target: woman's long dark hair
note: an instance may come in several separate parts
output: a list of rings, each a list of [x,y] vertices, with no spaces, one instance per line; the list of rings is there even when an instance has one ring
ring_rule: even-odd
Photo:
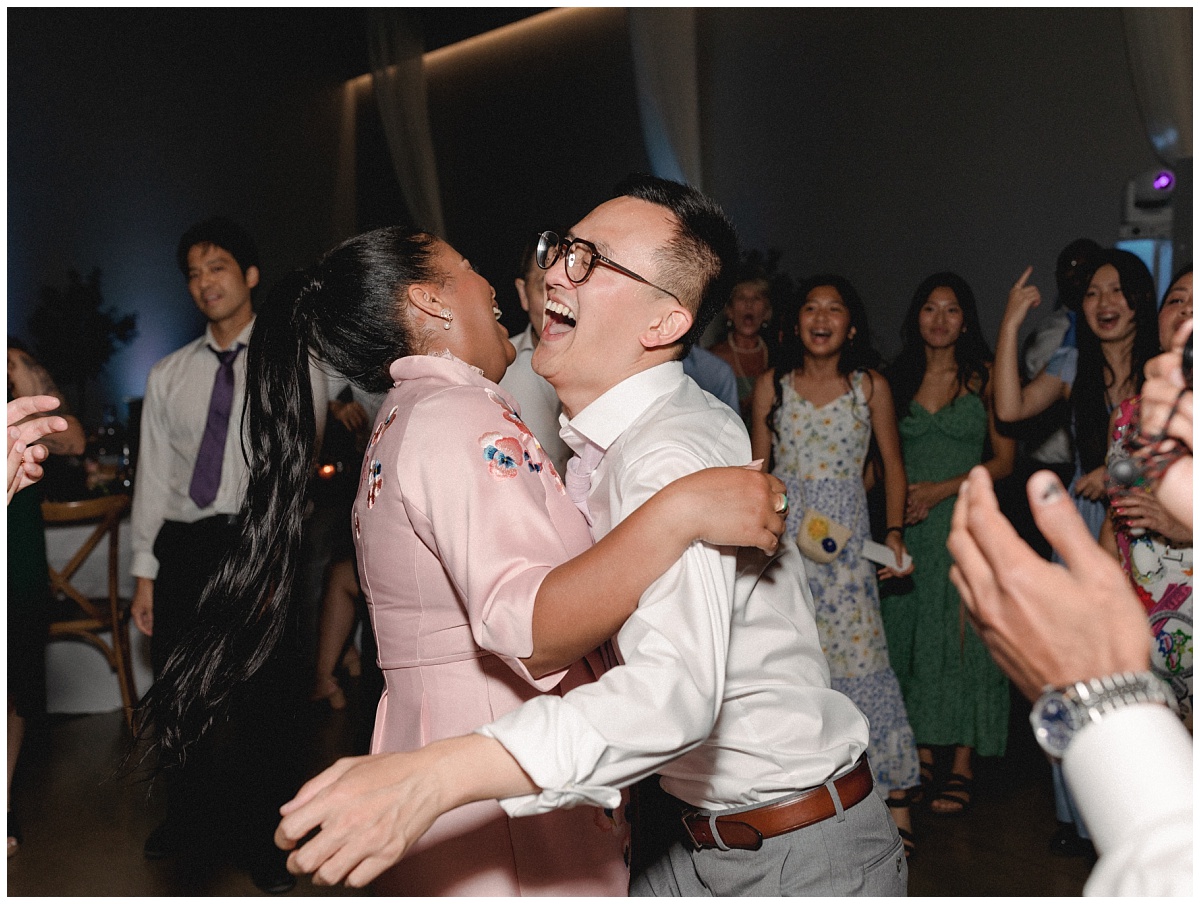
[[[221,716],[235,691],[264,665],[283,633],[300,547],[302,522],[316,449],[316,430],[309,366],[311,357],[372,393],[390,388],[389,363],[414,351],[401,300],[408,286],[422,282],[441,283],[446,277],[434,266],[434,236],[408,229],[384,228],[352,238],[326,254],[308,270],[290,275],[279,283],[258,312],[248,351],[246,403],[242,428],[243,450],[249,464],[248,490],[241,509],[241,538],[204,590],[195,623],[176,648],[141,705],[140,734],[157,734],[160,767],[182,759],[188,748]]]
[[[1105,389],[1116,377],[1105,359],[1100,341],[1081,312],[1077,319],[1078,364],[1070,398],[1073,415],[1075,440],[1082,469],[1086,473],[1104,464],[1108,446],[1109,408]],[[1088,286],[1101,266],[1110,265],[1117,269],[1122,290],[1130,309],[1134,314],[1135,334],[1130,363],[1130,373],[1134,394],[1141,389],[1146,361],[1158,354],[1157,304],[1153,278],[1144,262],[1133,253],[1116,248],[1099,251],[1089,258],[1085,281]],[[1113,399],[1115,405],[1123,399]]]
[[[783,313],[780,319],[780,342],[775,355],[773,377],[775,400],[767,416],[767,425],[777,442],[781,439],[774,423],[783,398],[782,383],[794,370],[803,370],[806,349],[798,330],[798,317],[810,293],[818,287],[829,286],[836,290],[846,307],[849,315],[849,330],[853,332],[842,346],[838,360],[838,372],[844,376],[877,367],[881,359],[873,344],[865,306],[858,292],[846,278],[835,274],[817,274],[802,281],[794,294],[787,297],[782,306]]]
[[[952,291],[963,313],[964,333],[955,341],[954,350],[959,385],[981,394],[989,378],[988,365],[993,359],[992,350],[984,338],[974,294],[968,283],[956,273],[944,271],[931,275],[921,282],[914,293],[902,325],[902,349],[884,375],[891,385],[898,421],[907,416],[912,402],[924,378],[927,365],[925,344],[920,333],[920,312],[934,290],[942,286]]]

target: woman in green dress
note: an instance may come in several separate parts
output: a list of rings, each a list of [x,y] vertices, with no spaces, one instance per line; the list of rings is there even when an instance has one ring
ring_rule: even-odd
[[[909,486],[905,517],[905,542],[915,561],[910,589],[883,597],[882,614],[891,661],[900,683],[921,759],[922,778],[927,787],[933,780],[933,746],[953,746],[954,753],[950,776],[942,786],[931,791],[930,811],[942,815],[959,815],[970,807],[973,779],[972,751],[989,757],[1004,754],[1009,710],[1008,682],[962,613],[960,598],[949,577],[951,558],[946,546],[955,497],[970,468],[982,462],[995,481],[1011,473],[1016,444],[996,431],[989,384],[991,352],[982,334],[973,291],[959,275],[942,271],[929,277],[917,288],[902,327],[903,349],[886,375],[893,389]]]

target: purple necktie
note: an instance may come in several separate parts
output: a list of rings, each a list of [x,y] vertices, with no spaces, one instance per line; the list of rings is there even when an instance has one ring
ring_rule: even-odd
[[[210,348],[219,359],[220,364],[215,376],[203,435],[189,489],[189,496],[200,509],[206,508],[215,500],[220,486],[224,452],[234,391],[234,362],[243,345],[235,344],[233,348],[223,351]]]

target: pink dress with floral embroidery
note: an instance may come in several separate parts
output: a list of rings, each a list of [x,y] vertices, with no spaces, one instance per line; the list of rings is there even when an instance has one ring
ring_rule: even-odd
[[[534,681],[519,660],[532,652],[532,610],[537,591],[547,572],[592,544],[586,523],[565,494],[562,482],[506,392],[457,359],[415,355],[394,362],[389,370],[396,383],[379,411],[352,517],[362,586],[368,601],[386,685],[377,713],[371,752],[412,750],[438,739],[469,733],[541,693],[559,693],[593,679],[587,662]],[[585,807],[511,820],[494,801],[459,808],[440,818],[407,857],[377,880],[375,892],[407,895],[626,895],[628,832],[622,814]]]

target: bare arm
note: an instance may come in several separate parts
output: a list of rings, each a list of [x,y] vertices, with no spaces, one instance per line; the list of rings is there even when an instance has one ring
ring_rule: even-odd
[[[769,369],[757,378],[752,400],[751,444],[753,458],[769,461],[773,443],[771,432],[767,424],[767,418],[775,402],[774,369]]]
[[[66,430],[46,436],[39,440],[52,454],[65,455],[78,455],[83,453],[86,443],[83,427],[77,418],[71,415],[62,394],[45,368],[25,352],[8,348],[8,375],[14,398],[29,396],[52,396],[59,401],[58,413],[66,422],[68,426]]]
[[[871,370],[867,376],[874,388],[868,403],[871,415],[872,428],[883,464],[887,527],[903,527],[904,521],[908,484],[903,461],[899,432],[895,413],[893,396],[887,380],[879,373]],[[907,551],[904,543],[902,531],[889,530],[884,542],[893,552],[896,558],[896,568],[887,567],[880,569],[880,578],[886,578],[911,574],[912,566],[905,570],[900,569],[900,563]]]
[[[154,579],[137,576],[134,596],[131,602],[130,614],[139,630],[146,636],[153,636],[153,621]]]
[[[1100,534],[1098,538],[1098,542],[1102,549],[1110,555],[1117,561],[1120,562],[1119,550],[1116,539],[1113,521],[1113,513],[1110,509],[1109,517],[1106,517],[1101,526]]]
[[[1028,266],[1010,291],[998,335],[993,373],[994,397],[996,418],[1005,423],[1017,422],[1038,415],[1069,391],[1063,381],[1044,372],[1040,373],[1025,387],[1021,387],[1018,340],[1020,327],[1031,309],[1040,304],[1040,293],[1036,286],[1026,285],[1033,268]]]
[[[982,464],[992,477],[993,483],[1010,475],[1013,470],[1016,452],[1016,440],[999,433],[995,411],[993,381],[990,381],[982,396],[988,415],[989,441],[993,456]]]
[[[294,852],[288,858],[288,870],[296,874],[312,873],[315,886],[343,883],[352,887],[364,887],[403,856],[441,814],[469,802],[535,793],[540,790],[498,741],[475,734],[438,741],[416,751],[342,759],[303,786],[294,799],[281,808],[282,819],[274,835],[277,846]],[[297,849],[297,844],[315,829],[318,833]]]
[[[617,633],[636,607],[643,592],[681,557],[689,545],[699,539],[717,546],[754,546],[773,554],[784,528],[782,509],[783,482],[753,468],[708,468],[676,480],[658,492],[591,548],[553,569],[541,583],[536,599],[533,618],[534,654],[522,661],[533,676],[539,677],[571,664]]]

